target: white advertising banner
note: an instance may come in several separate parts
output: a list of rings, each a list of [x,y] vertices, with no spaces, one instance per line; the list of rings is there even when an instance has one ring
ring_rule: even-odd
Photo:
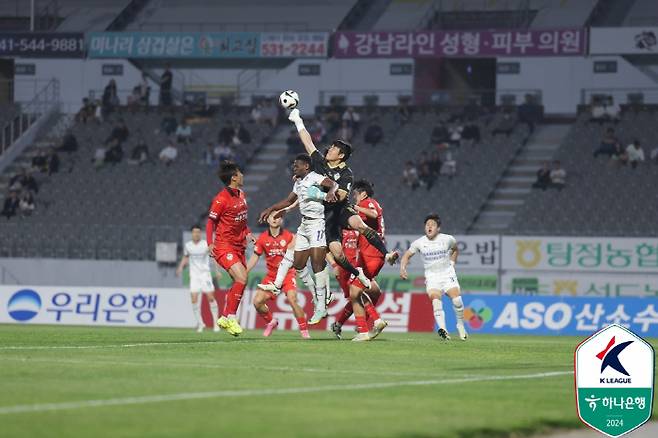
[[[531,295],[552,295],[602,297],[612,297],[629,296],[652,298],[658,298],[658,275],[644,274],[602,274],[542,272],[505,271],[501,277],[501,294]]]
[[[534,271],[540,270],[559,271],[575,271],[605,273],[658,273],[658,238],[621,238],[601,237],[589,238],[567,237],[523,236],[504,236],[502,240],[502,269],[509,270]]]
[[[457,263],[457,268],[482,269],[498,269],[500,264],[500,236],[496,235],[455,235],[458,245],[459,255]],[[397,250],[403,253],[408,249],[413,241],[423,236],[419,234],[417,235],[386,235],[386,243],[389,250]]]
[[[189,292],[185,289],[132,288],[60,287],[25,286],[0,286],[0,323],[15,323],[112,326],[155,327],[194,327],[195,323],[191,308]]]
[[[658,33],[658,27],[646,26],[648,27],[631,27],[599,28],[595,27],[591,28],[589,33],[590,37],[589,50],[590,55],[656,54],[658,51],[657,39]]]

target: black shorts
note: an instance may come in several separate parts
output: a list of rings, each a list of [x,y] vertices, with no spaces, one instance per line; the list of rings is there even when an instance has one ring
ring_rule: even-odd
[[[342,242],[342,229],[349,229],[349,218],[354,215],[358,214],[347,204],[338,208],[325,209],[325,233],[327,245],[335,241]]]

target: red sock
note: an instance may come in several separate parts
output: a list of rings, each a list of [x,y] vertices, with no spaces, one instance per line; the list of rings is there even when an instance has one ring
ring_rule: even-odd
[[[353,312],[352,303],[348,302],[345,306],[342,312],[338,318],[337,321],[338,324],[342,325],[349,319]]]
[[[356,316],[355,314],[355,317],[357,325],[357,329],[359,333],[367,333],[368,331],[368,327],[366,321],[365,315],[363,316]]]
[[[261,317],[265,320],[265,322],[269,324],[273,320],[273,316],[270,310],[268,309],[266,313],[260,313]]]
[[[299,326],[300,331],[307,330],[308,330],[308,328],[307,321],[305,317],[299,317],[301,318],[296,318],[297,321]]]
[[[227,293],[227,297],[224,309],[223,316],[234,315],[236,314],[246,286],[244,283],[239,282],[235,282]]]
[[[375,307],[372,303],[368,302],[367,302],[364,307],[367,315],[372,322],[376,321],[376,320],[380,319],[380,316]]]

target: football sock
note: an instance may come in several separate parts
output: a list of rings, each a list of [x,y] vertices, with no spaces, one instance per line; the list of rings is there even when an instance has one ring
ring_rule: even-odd
[[[356,316],[355,314],[355,317],[357,325],[357,331],[360,333],[366,333],[368,332],[368,328],[365,315],[363,316]]]
[[[235,317],[246,286],[244,283],[238,282],[234,282],[233,286],[230,289],[227,294],[226,304],[224,308],[224,316]]]
[[[308,330],[308,328],[307,321],[305,317],[299,317],[301,318],[296,318],[299,328],[300,331],[307,330]]]
[[[359,273],[357,269],[349,262],[344,254],[341,254],[340,257],[335,257],[335,260],[338,265],[356,277],[358,277]]]
[[[265,322],[269,324],[273,320],[273,316],[271,312],[267,306],[264,307],[267,309],[265,313],[259,313],[265,321]]]
[[[293,264],[294,251],[292,249],[288,249],[285,254],[279,265],[274,283],[275,286],[280,289],[287,274]]]
[[[383,241],[377,232],[370,227],[366,227],[366,230],[362,234],[370,244],[376,248],[381,254],[385,256],[388,252],[385,245]]]
[[[435,320],[439,328],[446,329],[445,319],[445,315],[443,309],[442,301],[439,299],[432,299],[432,303]]]
[[[307,267],[305,266],[302,270],[298,270],[296,271],[299,276],[310,292],[315,296],[315,282],[313,277],[311,273]]]
[[[329,279],[328,271],[326,267],[321,271],[315,274],[316,285],[315,296],[316,300],[315,305],[316,310],[322,311],[326,310],[326,306],[325,297],[326,299],[327,286]]]
[[[457,323],[463,325],[463,320],[464,306],[463,301],[461,296],[457,296],[459,297],[452,298],[452,301],[455,314],[457,319]]]
[[[217,301],[216,300],[211,302],[210,303],[210,308],[213,320],[214,321],[216,321],[218,318],[219,313]]]
[[[368,301],[366,301],[364,308],[369,319],[375,322],[380,319],[380,316],[376,309],[372,303]]]
[[[350,317],[352,315],[353,311],[352,303],[348,302],[343,309],[336,322],[340,325],[342,326]]]
[[[201,311],[200,300],[195,303],[192,303],[193,312],[198,325],[204,325],[202,318]]]

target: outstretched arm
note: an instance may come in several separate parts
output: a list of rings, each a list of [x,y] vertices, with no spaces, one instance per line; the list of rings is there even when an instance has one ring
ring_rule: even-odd
[[[254,268],[257,263],[259,259],[260,255],[253,253],[247,263],[246,269],[248,274],[253,268]]]
[[[407,266],[411,258],[414,254],[411,250],[407,250],[403,256],[401,260],[400,273],[400,277],[404,280],[408,280]]]
[[[189,256],[185,255],[186,256],[183,256],[176,270],[176,276],[180,276],[185,266],[187,265],[189,260]]]
[[[293,192],[291,192],[286,199],[280,201],[270,207],[266,209],[260,214],[259,218],[259,222],[263,223],[267,221],[268,216],[274,211],[282,210],[292,205],[297,199],[297,195]]]
[[[288,119],[294,123],[298,131],[301,140],[305,148],[307,153],[310,155],[317,150],[312,140],[311,136],[305,127],[302,119],[300,115],[299,109],[293,109],[288,117]]]

